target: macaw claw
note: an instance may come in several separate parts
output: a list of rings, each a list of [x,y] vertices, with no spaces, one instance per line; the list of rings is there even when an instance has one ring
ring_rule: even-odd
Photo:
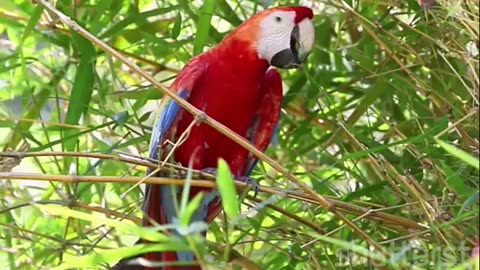
[[[202,173],[210,174],[216,176],[217,172],[217,169],[213,167],[207,167],[209,168],[205,168],[199,171],[203,172]]]
[[[246,176],[234,176],[233,178],[237,181],[242,182],[248,185],[251,185],[254,192],[254,199],[258,194],[258,193],[260,186],[256,180]]]

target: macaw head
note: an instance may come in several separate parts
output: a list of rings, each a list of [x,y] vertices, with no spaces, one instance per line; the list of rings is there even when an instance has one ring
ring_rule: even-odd
[[[267,9],[256,14],[247,20],[231,34],[236,36],[253,44],[252,48],[256,50],[260,58],[266,60],[271,65],[280,68],[298,68],[306,59],[312,49],[314,44],[315,32],[312,21],[313,15],[313,11],[307,7],[298,6],[294,7],[278,7]]]

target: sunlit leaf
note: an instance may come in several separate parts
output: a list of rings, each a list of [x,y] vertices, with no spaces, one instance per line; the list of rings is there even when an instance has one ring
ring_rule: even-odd
[[[224,210],[229,218],[233,219],[237,217],[239,213],[239,204],[235,187],[234,181],[231,175],[231,173],[228,165],[223,159],[219,159],[217,169],[217,176],[216,181],[218,190],[220,194],[221,199]]]

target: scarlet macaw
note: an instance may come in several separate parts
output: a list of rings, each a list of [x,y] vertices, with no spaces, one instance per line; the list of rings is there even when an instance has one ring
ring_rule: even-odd
[[[313,46],[314,40],[313,11],[305,6],[271,8],[260,12],[244,22],[212,49],[193,58],[180,72],[171,86],[171,90],[211,117],[222,123],[238,134],[248,139],[259,149],[263,151],[268,146],[279,117],[282,97],[282,81],[278,71],[270,66],[281,68],[297,68],[307,57]],[[254,157],[236,143],[205,124],[192,126],[187,138],[174,151],[174,160],[185,166],[192,165],[193,169],[206,170],[216,167],[219,158],[225,159],[237,180],[246,179],[256,163]],[[187,129],[194,119],[175,102],[169,99],[160,114],[152,134],[150,145],[150,158],[161,160],[169,150],[167,140],[174,141]],[[172,187],[168,185],[147,185],[143,208],[145,216],[144,225],[151,226],[150,219],[160,224],[171,224],[176,222],[176,213],[172,196]],[[206,193],[200,207],[193,215],[192,221],[212,221],[222,209],[217,192],[200,188],[191,188],[190,199],[200,192]],[[193,261],[195,256],[190,252],[165,252],[147,254],[145,258],[154,262]],[[162,269],[200,269],[200,267],[164,267]],[[159,148],[162,153],[159,157]]]

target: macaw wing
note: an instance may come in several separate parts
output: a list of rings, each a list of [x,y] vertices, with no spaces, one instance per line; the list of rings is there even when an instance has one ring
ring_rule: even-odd
[[[149,148],[149,158],[157,160],[160,158],[159,153],[169,133],[175,129],[175,123],[181,109],[178,103],[171,98],[165,97],[159,109],[152,133]],[[173,209],[170,205],[161,205],[167,200],[159,198],[166,197],[161,195],[162,191],[162,187],[158,185],[146,185],[143,209],[146,216],[150,219],[162,224],[169,223],[168,218],[174,215],[174,213],[164,213]],[[174,91],[182,98],[187,100],[193,90],[194,91],[195,85],[204,73],[206,65],[197,59],[199,58],[195,58],[178,73],[177,77],[170,88]],[[147,170],[148,175],[153,170]],[[144,219],[145,224],[149,223]],[[169,204],[173,202],[166,202]]]
[[[159,157],[159,149],[165,141],[167,135],[171,130],[177,116],[180,110],[179,104],[169,97],[164,97],[161,103],[160,108],[157,112],[156,120],[152,132],[149,148],[149,158],[157,160]],[[194,58],[190,63],[185,66],[178,74],[176,79],[170,88],[177,93],[178,96],[187,100],[191,92],[193,91],[195,84],[203,74],[206,66]]]
[[[162,102],[164,107],[157,111],[156,120],[152,132],[149,147],[149,159],[159,160],[159,150],[166,138],[166,134],[171,130],[172,125],[178,114],[180,110],[180,106],[173,100],[167,97],[164,98],[169,100]],[[188,89],[179,89],[181,90],[176,94],[183,99],[187,99],[189,95]]]
[[[144,214],[143,224],[147,226],[151,224],[169,224],[174,223],[177,215],[174,203],[174,190],[171,185],[160,185],[146,184],[143,208]],[[149,157],[153,159],[158,160],[164,156],[158,153],[164,148],[165,140],[175,131],[181,109],[178,103],[168,97],[162,101],[162,107],[157,114],[157,119],[152,132],[149,149]],[[202,76],[205,72],[207,65],[198,58],[193,58],[179,73],[176,79],[170,88],[180,97],[187,100]],[[194,261],[194,254],[190,252],[171,252],[153,253],[149,253],[144,256],[147,260],[154,261],[168,262],[177,261]],[[188,269],[201,269],[198,267],[192,267]],[[146,172],[151,173],[151,169]]]
[[[249,133],[249,137],[253,144],[261,151],[265,151],[274,137],[274,133],[277,132],[278,128],[277,124],[279,119],[283,94],[282,80],[280,75],[276,69],[270,69],[266,72],[262,86],[264,95],[259,107],[256,118]],[[245,176],[249,176],[253,170],[258,160],[250,152],[245,170]]]

